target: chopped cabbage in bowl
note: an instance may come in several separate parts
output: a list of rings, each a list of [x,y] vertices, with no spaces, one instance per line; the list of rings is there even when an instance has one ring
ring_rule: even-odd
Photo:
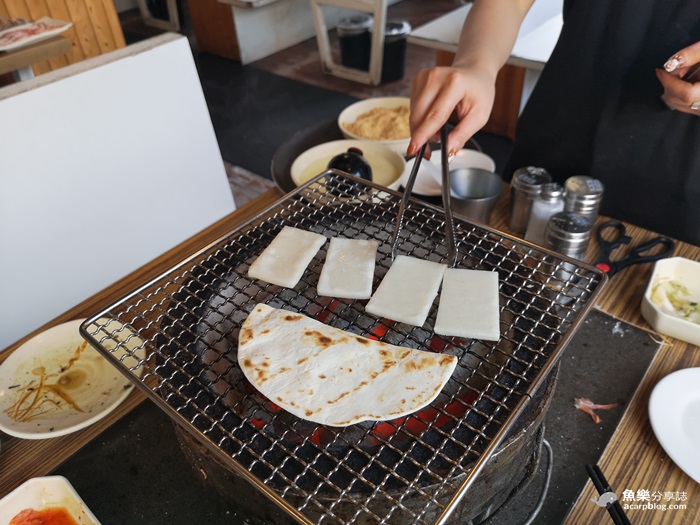
[[[656,281],[652,287],[651,300],[659,309],[665,313],[696,323],[700,324],[700,299],[693,298],[687,288],[681,282],[667,278],[663,278]]]

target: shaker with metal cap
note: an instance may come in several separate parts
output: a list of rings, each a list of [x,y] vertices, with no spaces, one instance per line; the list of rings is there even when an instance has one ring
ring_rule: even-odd
[[[532,206],[528,223],[524,239],[535,244],[542,246],[544,245],[544,234],[550,217],[564,209],[564,188],[558,183],[552,182],[541,185],[541,192],[535,199]]]
[[[552,178],[549,172],[543,168],[528,166],[515,171],[512,178],[510,194],[509,229],[516,233],[524,233],[527,226],[532,205],[534,200],[540,192],[542,184],[551,182]]]
[[[557,252],[570,257],[578,259],[582,259],[585,254],[591,235],[593,227],[593,221],[587,217],[564,211],[554,214],[550,218],[545,231],[545,246]]]
[[[593,223],[597,219],[598,213],[602,199],[604,190],[603,184],[598,180],[588,176],[582,175],[569,177],[564,184],[566,190],[565,205],[564,210],[573,213],[589,218]]]

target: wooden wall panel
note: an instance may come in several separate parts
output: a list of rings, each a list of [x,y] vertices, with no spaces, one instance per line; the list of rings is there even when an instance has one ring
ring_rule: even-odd
[[[120,48],[126,45],[118,15],[112,0],[0,0],[0,16],[25,18],[34,20],[44,17],[49,17],[73,22],[73,26],[62,34],[72,42],[73,50],[65,56],[38,63],[32,66],[36,75]]]
[[[234,24],[232,7],[217,0],[188,0],[188,7],[192,25],[196,38],[197,51],[210,53],[235,60],[240,60],[240,51],[238,45],[238,40]]]

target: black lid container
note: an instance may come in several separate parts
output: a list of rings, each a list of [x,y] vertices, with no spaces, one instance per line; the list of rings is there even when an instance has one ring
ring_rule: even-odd
[[[341,65],[368,72],[369,68],[371,45],[371,36],[370,29],[373,23],[373,16],[364,14],[357,14],[359,15],[344,18],[339,21],[337,25],[337,30],[340,48]]]
[[[383,83],[395,81],[403,79],[405,72],[406,60],[407,38],[411,31],[411,25],[406,21],[388,21],[385,26],[385,40],[383,54],[383,63],[381,81]]]
[[[339,38],[341,65],[364,71],[368,71],[370,66],[372,29],[373,19],[372,15],[358,14],[358,15],[341,19],[337,24],[338,40]],[[405,74],[407,37],[412,29],[408,21],[388,21],[385,25],[385,34],[381,83],[401,80]]]

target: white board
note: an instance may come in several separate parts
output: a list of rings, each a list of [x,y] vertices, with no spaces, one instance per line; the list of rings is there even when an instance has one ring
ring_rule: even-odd
[[[170,33],[0,90],[0,350],[211,224],[236,209],[187,39]]]

